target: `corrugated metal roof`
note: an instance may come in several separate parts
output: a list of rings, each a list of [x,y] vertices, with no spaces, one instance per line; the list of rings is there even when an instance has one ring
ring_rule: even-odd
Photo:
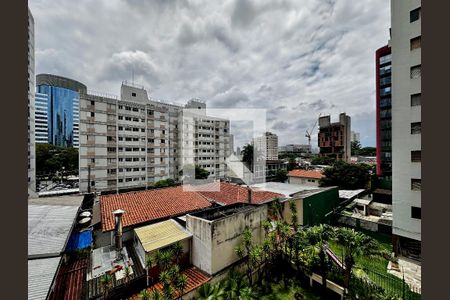
[[[78,206],[45,205],[28,205],[28,256],[41,255],[58,255],[63,249],[67,241],[78,210]]]
[[[138,228],[134,230],[136,235],[139,239],[145,251],[148,252],[164,247],[192,236],[192,234],[187,231],[180,225],[175,221],[171,219],[154,224]]]
[[[38,259],[32,260],[28,260],[28,300],[37,300],[46,299],[48,293],[56,273],[61,257],[56,257],[54,258]]]

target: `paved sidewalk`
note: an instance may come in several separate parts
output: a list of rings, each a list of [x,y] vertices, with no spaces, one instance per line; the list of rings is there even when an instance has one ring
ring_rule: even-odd
[[[414,290],[421,290],[421,263],[404,257],[399,257],[398,260],[399,270],[393,269],[391,267],[391,263],[389,263],[388,268],[388,273],[392,274],[403,280],[403,271],[404,273],[405,282]]]

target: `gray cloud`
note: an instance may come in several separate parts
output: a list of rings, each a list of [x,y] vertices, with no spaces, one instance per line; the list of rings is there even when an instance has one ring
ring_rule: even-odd
[[[339,113],[344,111],[354,118],[354,129],[361,132],[362,144],[375,145],[374,119],[375,103],[374,52],[388,42],[390,17],[389,0],[372,0],[362,1],[340,0],[332,1],[306,0],[302,1],[288,0],[171,1],[106,0],[92,1],[30,0],[30,8],[35,18],[36,58],[36,73],[47,72],[69,77],[85,83],[89,89],[119,94],[121,80],[131,80],[132,69],[135,82],[146,86],[153,98],[179,103],[195,97],[205,100],[210,107],[254,107],[267,109],[267,127],[274,130],[280,137],[280,144],[293,143],[305,143],[304,130],[311,128],[320,112],[336,118]],[[312,145],[317,145],[317,136],[313,135]]]

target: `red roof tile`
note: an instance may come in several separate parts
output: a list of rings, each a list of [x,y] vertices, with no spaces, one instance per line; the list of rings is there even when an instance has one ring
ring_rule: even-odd
[[[103,231],[109,231],[114,229],[114,217],[112,212],[120,208],[125,211],[122,218],[123,226],[124,227],[159,219],[191,212],[211,206],[211,203],[203,196],[196,192],[184,191],[182,186],[171,187],[144,191],[101,196],[100,200],[102,228]]]
[[[205,275],[196,268],[192,267],[181,272],[186,275],[188,279],[186,289],[184,290],[184,294],[186,294],[193,290],[197,288],[211,279],[212,278]],[[148,288],[147,289],[151,294],[153,291],[153,289],[157,289],[158,291],[162,293],[163,287],[163,286],[162,282],[159,282]],[[140,300],[139,294],[134,294],[136,295],[131,296],[128,300]],[[179,297],[178,293],[176,292],[174,296],[174,299],[178,299]]]
[[[220,191],[198,191],[203,195],[209,199],[216,202],[226,205],[237,203],[248,203],[248,192],[247,187],[241,186],[240,185],[221,182],[220,185]],[[252,203],[257,204],[263,203],[272,199],[280,197],[285,197],[281,194],[267,191],[260,191],[252,190]]]
[[[321,173],[322,172],[311,170],[303,170],[298,169],[294,170],[291,170],[288,174],[288,176],[293,177],[311,178],[316,179],[320,179],[325,176]]]
[[[80,260],[67,264],[69,265],[62,265],[59,271],[55,281],[55,285],[53,290],[49,298],[51,300],[63,299],[68,300],[74,300],[83,299],[83,291],[86,281],[85,279],[89,260],[88,258]]]

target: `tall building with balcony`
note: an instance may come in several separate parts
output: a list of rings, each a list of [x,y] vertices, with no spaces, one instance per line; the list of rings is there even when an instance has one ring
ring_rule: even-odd
[[[28,121],[27,119],[28,125],[28,158],[28,196],[34,195],[36,189],[35,166],[35,109],[34,105],[35,77],[35,63],[34,58],[35,54],[34,45],[34,19],[32,15],[30,10],[28,10]]]
[[[318,145],[320,149],[319,155],[333,158],[337,160],[342,160],[350,163],[351,151],[351,118],[344,113],[339,114],[339,121],[332,123],[329,115],[325,116],[319,117],[319,122]]]
[[[421,0],[408,0],[406,1],[391,1],[391,27],[392,71],[392,193],[394,250],[398,252],[419,258],[421,253]]]
[[[387,45],[378,49],[375,56],[376,60],[376,147],[376,154],[377,158],[376,175],[390,181],[392,171],[392,130],[391,122],[392,116],[391,107],[392,109],[391,64],[392,58],[390,45]]]
[[[44,111],[40,110],[36,112],[36,118],[39,118],[41,124],[46,118],[47,122],[47,127],[41,126],[37,128],[37,133],[40,137],[39,142],[47,143],[62,147],[74,147],[78,148],[79,144],[79,97],[80,93],[86,93],[87,89],[85,85],[77,81],[67,78],[55,75],[47,74],[40,74],[36,76],[37,85],[37,89],[36,93],[40,96],[35,100],[35,104],[41,107],[47,107],[46,116]],[[44,141],[45,134],[47,134],[47,141]]]
[[[115,192],[151,187],[157,181],[170,178],[178,181],[182,169],[185,164],[197,164],[207,169],[212,177],[223,177],[225,173],[225,158],[229,153],[227,140],[229,135],[229,121],[211,118],[202,113],[207,105],[199,101],[190,101],[186,106],[189,110],[195,106],[196,112],[189,123],[183,123],[187,113],[182,106],[174,105],[150,99],[144,87],[124,82],[121,87],[121,97],[104,94],[90,93],[81,93],[80,99],[80,191]],[[190,126],[185,131],[183,126]]]

